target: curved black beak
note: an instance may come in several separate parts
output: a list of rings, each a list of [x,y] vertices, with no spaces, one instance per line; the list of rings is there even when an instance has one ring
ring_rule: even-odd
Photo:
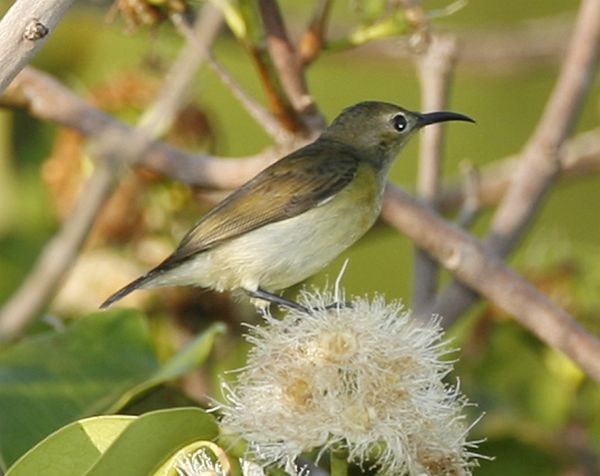
[[[433,112],[429,113],[419,114],[418,126],[421,127],[437,123],[449,121],[463,121],[475,123],[473,119],[465,115],[458,113],[446,111],[441,111],[437,112]]]

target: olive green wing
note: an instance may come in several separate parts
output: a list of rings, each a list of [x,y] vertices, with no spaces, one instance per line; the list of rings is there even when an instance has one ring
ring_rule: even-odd
[[[177,249],[163,264],[168,267],[219,244],[268,224],[291,218],[325,202],[331,198],[352,181],[356,174],[359,160],[349,152],[337,152],[337,158],[323,157],[322,148],[316,147],[312,144],[276,162],[229,196],[206,215],[195,226],[183,239]]]

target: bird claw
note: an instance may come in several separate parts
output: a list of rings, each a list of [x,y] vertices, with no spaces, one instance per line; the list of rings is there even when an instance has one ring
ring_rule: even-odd
[[[252,298],[262,300],[279,306],[287,309],[291,309],[308,314],[312,314],[312,310],[294,301],[272,293],[261,288],[254,291],[250,290],[245,290],[248,295]]]
[[[349,308],[347,309],[352,309],[353,307],[352,303],[350,302],[345,302],[335,301],[327,305],[325,305],[323,309],[327,310]]]

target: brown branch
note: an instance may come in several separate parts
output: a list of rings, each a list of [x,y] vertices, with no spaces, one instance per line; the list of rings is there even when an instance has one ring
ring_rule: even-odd
[[[264,44],[264,35],[260,21],[257,2],[243,2],[239,11],[248,30],[245,35],[236,35],[248,53],[256,69],[257,74],[264,91],[269,109],[273,115],[286,130],[294,134],[306,132],[303,124],[285,92],[272,60]]]
[[[519,241],[540,207],[543,198],[559,171],[561,149],[574,126],[585,96],[589,90],[592,78],[596,69],[600,47],[600,3],[596,0],[583,0],[580,9],[573,36],[557,82],[535,131],[525,147],[517,168],[511,180],[511,184],[500,205],[492,221],[491,230],[485,240],[485,245],[501,257],[505,257]],[[476,299],[476,295],[459,282],[452,282],[437,298],[426,314],[443,312],[448,323],[454,322]]]
[[[421,109],[425,112],[437,111],[447,108],[453,72],[458,50],[456,40],[450,36],[432,36],[428,50],[418,59],[418,73],[422,94]],[[437,203],[442,173],[442,165],[444,137],[444,127],[440,123],[424,129],[421,134],[418,178],[417,179],[417,192],[433,209],[437,209]],[[415,254],[413,276],[413,284],[412,307],[417,313],[434,296],[437,288],[438,272],[437,263],[425,252],[417,247]]]
[[[34,117],[76,130],[87,136],[103,135],[107,130],[125,140],[132,133],[130,127],[85,101],[49,75],[33,68],[25,68],[15,79],[4,96],[0,96],[0,106],[26,108]],[[211,189],[230,190],[240,185],[286,152],[289,148],[272,149],[247,158],[229,158],[186,153],[165,143],[157,141],[152,143],[141,163],[164,175],[185,183]],[[560,159],[560,178],[565,180],[583,177],[600,172],[600,131],[592,130],[577,136],[568,142]],[[510,177],[518,161],[519,157],[509,157],[491,163],[480,171],[478,200],[483,207],[496,204],[502,196],[510,183]],[[450,212],[462,206],[464,198],[464,183],[457,181],[443,187],[439,200],[442,210]]]
[[[151,136],[155,138],[163,136],[172,125],[179,110],[187,98],[190,83],[196,72],[206,60],[208,55],[208,45],[212,43],[218,34],[223,22],[222,12],[211,4],[207,3],[186,36],[186,43],[175,62],[171,65],[164,82],[163,88],[158,95],[154,104],[148,107],[139,121],[139,128],[143,129]],[[182,18],[185,14],[175,14],[173,18]]]
[[[383,218],[404,233],[421,247],[427,251],[464,283],[513,316],[521,324],[530,330],[546,343],[562,351],[581,366],[595,381],[600,382],[600,341],[588,333],[567,313],[555,305],[523,278],[508,268],[501,260],[490,253],[483,244],[457,227],[446,222],[426,206],[420,204],[406,193],[395,187],[388,185],[382,213]],[[442,308],[440,315],[444,316],[445,312]]]
[[[232,93],[255,121],[261,125],[264,129],[277,143],[282,144],[292,142],[295,136],[286,128],[276,118],[249,95],[233,77],[216,59],[208,49],[206,53],[208,59],[208,63],[224,85],[228,87]],[[181,35],[198,48],[206,48],[206,45],[202,44],[193,28],[187,15],[178,14],[171,17],[174,24]]]
[[[311,21],[300,39],[298,46],[298,52],[301,64],[305,67],[315,61],[325,45],[325,38],[332,5],[332,0],[317,0],[317,5]]]
[[[193,55],[205,56],[205,52],[188,43],[174,63],[162,89],[154,104],[147,109],[138,126],[126,140],[121,139],[118,129],[104,129],[102,136],[97,136],[93,148],[97,165],[92,175],[83,188],[85,192],[81,196],[72,214],[52,240],[48,243],[21,287],[13,294],[0,310],[0,341],[17,337],[30,321],[38,315],[46,305],[77,257],[103,205],[111,194],[120,168],[124,164],[133,164],[144,154],[153,137],[163,133],[165,125],[165,119],[174,117],[173,110],[181,106],[181,98],[194,75],[199,62]],[[198,18],[199,31],[206,42],[212,42],[218,30],[214,24],[213,7],[209,4],[205,9],[206,14]]]
[[[309,132],[313,133],[322,130],[325,124],[323,117],[319,112],[315,102],[308,91],[304,74],[304,68],[300,57],[297,53],[289,38],[276,0],[259,0],[259,6],[267,37],[267,46],[283,87],[295,111],[300,114]]]
[[[247,48],[253,61],[262,85],[266,95],[267,102],[272,113],[286,129],[293,133],[302,132],[303,126],[300,122],[298,115],[286,95],[278,79],[271,61],[266,52],[260,46],[252,45]]]
[[[46,73],[27,67],[18,75],[0,100],[1,105],[26,108],[34,117],[71,128],[90,138],[106,136],[112,136],[116,142],[127,144],[134,131],[132,127],[123,123],[83,100],[66,87]],[[288,149],[271,149],[255,156],[244,158],[228,158],[214,157],[201,154],[188,154],[163,142],[153,140],[139,164],[151,168],[164,175],[187,184],[210,188],[230,190],[247,181],[263,168],[283,154]]]
[[[33,57],[45,43],[68,8],[74,0],[16,0],[0,21],[0,95],[18,73],[30,62]]]
[[[252,98],[220,63],[211,55],[209,55],[209,64],[225,86],[227,86],[232,93],[256,122],[261,125],[266,132],[279,144],[286,144],[294,141],[296,136],[280,124],[273,115]]]
[[[463,161],[460,165],[461,172],[464,177],[462,184],[462,193],[464,200],[456,220],[456,225],[465,230],[471,226],[481,208],[481,204],[479,199],[480,191],[480,177],[478,169],[469,161]]]

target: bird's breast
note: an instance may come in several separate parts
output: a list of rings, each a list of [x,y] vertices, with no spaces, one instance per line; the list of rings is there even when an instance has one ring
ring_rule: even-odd
[[[378,215],[381,207],[381,188],[374,171],[366,164],[351,182],[331,199],[325,201],[320,205],[294,217],[264,226],[220,246],[211,252],[232,271],[228,274],[238,282],[236,287],[231,283],[223,283],[223,288],[239,287],[250,288],[261,286],[268,289],[283,289],[299,282],[316,273],[356,241],[372,226]]]
[[[255,290],[258,286],[271,290],[283,289],[303,281],[320,270],[356,241],[372,226],[378,215],[381,207],[382,186],[372,168],[367,164],[359,168],[354,179],[338,193],[321,204],[297,216],[269,224],[230,240],[198,256],[196,276],[198,285],[223,290],[240,288]]]

